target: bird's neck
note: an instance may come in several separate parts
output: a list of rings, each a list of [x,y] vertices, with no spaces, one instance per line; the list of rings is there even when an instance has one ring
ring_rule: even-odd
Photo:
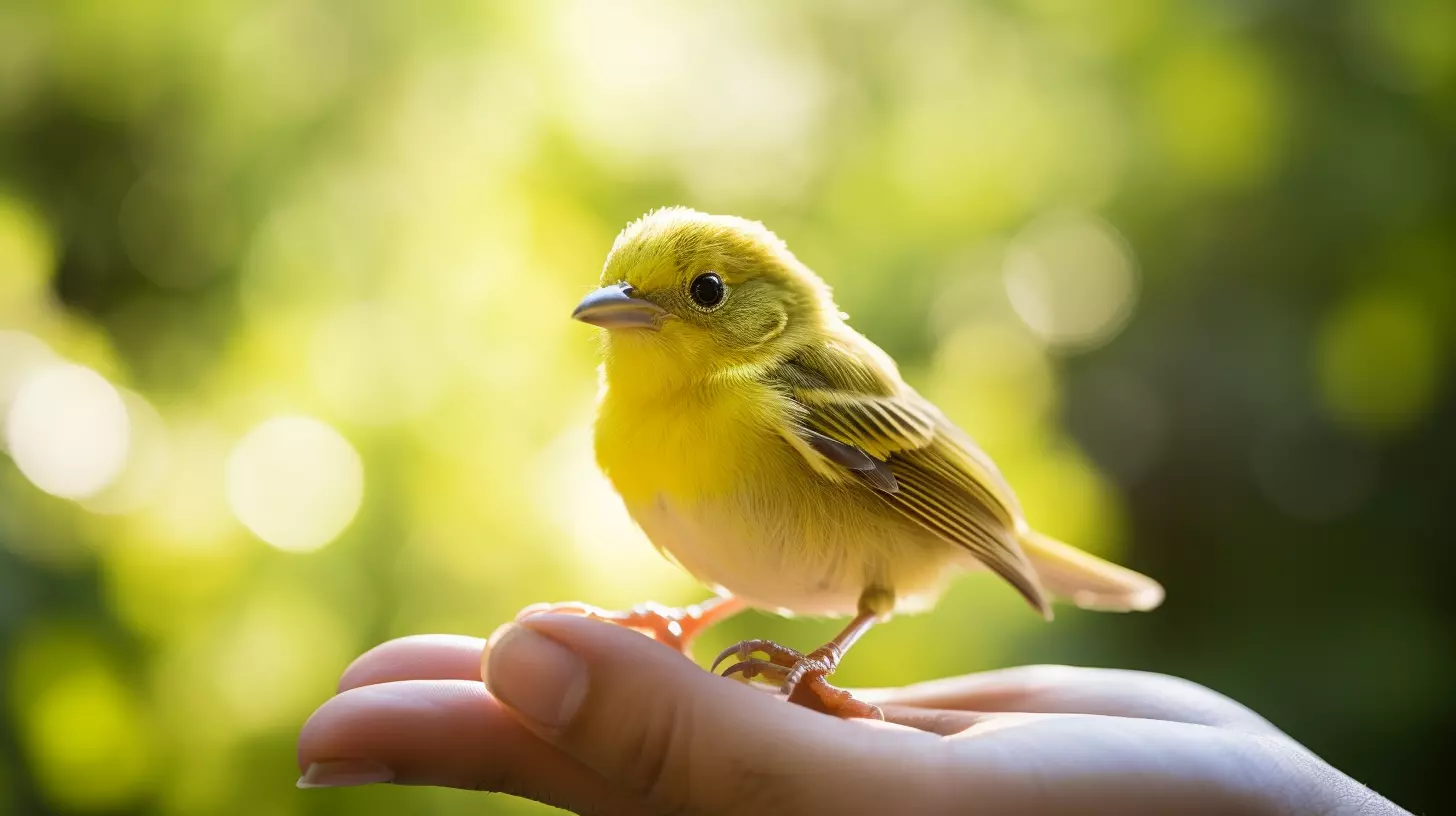
[[[603,358],[602,375],[605,392],[614,400],[629,404],[664,403],[709,399],[716,393],[746,381],[759,380],[779,362],[777,358],[758,361],[738,361],[725,365],[723,360],[684,360],[677,351],[646,346],[627,349],[609,349]]]

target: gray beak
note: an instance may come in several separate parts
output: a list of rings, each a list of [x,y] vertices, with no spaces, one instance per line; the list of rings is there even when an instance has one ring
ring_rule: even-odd
[[[633,297],[634,291],[630,285],[624,282],[605,286],[587,295],[574,310],[572,314],[573,319],[607,329],[641,329],[660,330],[660,321],[667,313],[665,309],[647,300]]]

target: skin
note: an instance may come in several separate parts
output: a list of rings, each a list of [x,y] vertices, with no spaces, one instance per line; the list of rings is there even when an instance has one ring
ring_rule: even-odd
[[[857,692],[881,705],[890,721],[840,720],[784,703],[757,688],[704,672],[673,649],[628,630],[582,617],[544,614],[505,625],[487,642],[462,636],[423,636],[391,641],[364,654],[343,674],[338,695],[317,710],[300,733],[297,757],[311,786],[383,782],[505,792],[589,814],[804,812],[1002,813],[1381,814],[1405,812],[1334,769],[1239,703],[1185,680],[1139,672],[1047,666],[1008,669],[900,688]],[[477,678],[484,659],[487,681]]]

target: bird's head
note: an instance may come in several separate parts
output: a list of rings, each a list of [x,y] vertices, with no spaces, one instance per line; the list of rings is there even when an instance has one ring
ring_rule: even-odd
[[[761,224],[736,217],[704,214],[684,207],[654,210],[626,227],[615,241],[603,269],[600,288],[586,296],[572,314],[575,319],[607,329],[608,367],[618,362],[681,377],[707,376],[731,367],[764,363],[780,358],[817,331],[840,321],[826,284],[794,257],[783,242]]]

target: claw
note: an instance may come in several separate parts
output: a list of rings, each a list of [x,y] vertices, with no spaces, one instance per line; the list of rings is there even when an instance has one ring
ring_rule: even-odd
[[[747,640],[734,645],[721,652],[711,666],[710,672],[715,672],[719,664],[735,654],[741,660],[745,660],[755,653],[765,654],[769,663],[786,668],[791,668],[801,661],[805,659],[801,653],[768,640]]]
[[[877,707],[855,699],[850,693],[829,684],[827,680],[842,655],[842,649],[836,644],[828,644],[806,655],[768,640],[748,640],[734,645],[722,651],[713,662],[710,671],[717,672],[718,666],[731,657],[737,656],[739,661],[720,672],[725,677],[740,675],[747,681],[761,676],[769,680],[780,679],[780,690],[791,702],[840,717],[883,719],[883,715]],[[754,658],[753,654],[763,654],[765,658]]]
[[[756,659],[748,659],[735,664],[722,671],[722,676],[727,677],[740,672],[746,680],[759,676],[767,676],[788,671],[787,668],[766,660]]]
[[[716,673],[719,665],[730,657],[736,655],[741,659],[747,658],[752,651],[743,651],[743,647],[750,642],[743,642],[745,643],[736,644],[725,649],[715,658],[709,669],[710,673]],[[722,674],[725,676],[730,672],[726,671]]]
[[[762,646],[769,645],[769,641],[755,640],[746,640],[725,649],[715,658],[709,672],[716,672],[718,665],[730,657],[736,656],[741,660],[746,660],[755,652],[763,651]]]

